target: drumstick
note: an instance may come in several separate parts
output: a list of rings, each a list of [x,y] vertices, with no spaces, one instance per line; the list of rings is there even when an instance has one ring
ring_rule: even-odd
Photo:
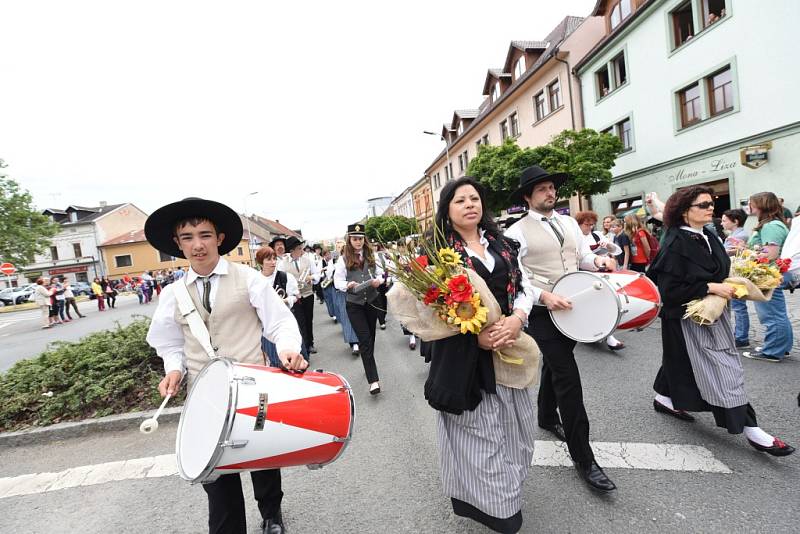
[[[596,281],[590,286],[566,298],[571,301],[577,297],[592,290],[600,290],[603,286],[602,282]]]
[[[171,397],[171,394],[167,394],[154,416],[143,421],[140,426],[140,432],[147,434],[154,432],[158,429],[158,422],[157,420],[165,406]]]

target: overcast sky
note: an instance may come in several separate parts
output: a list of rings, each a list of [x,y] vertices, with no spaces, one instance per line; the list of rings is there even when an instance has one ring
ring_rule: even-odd
[[[191,195],[220,200],[242,213],[248,192],[247,209],[303,231],[308,240],[334,236],[365,214],[367,198],[396,195],[419,178],[444,145],[437,137],[422,135],[423,130],[439,131],[455,109],[478,108],[487,67],[502,67],[510,40],[542,40],[565,15],[587,16],[596,0],[525,1],[496,3],[481,1],[330,2],[205,1],[71,1],[31,2],[0,0],[0,156],[9,166],[4,170],[32,193],[38,208],[132,202],[149,213],[163,204]]]

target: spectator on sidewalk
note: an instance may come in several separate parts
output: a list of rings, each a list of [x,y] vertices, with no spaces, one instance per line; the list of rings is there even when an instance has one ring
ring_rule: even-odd
[[[95,277],[93,282],[91,286],[92,291],[97,301],[99,311],[105,311],[104,299],[105,299],[104,293],[102,287],[100,283],[100,278]]]
[[[114,284],[109,280],[107,276],[103,276],[101,283],[101,287],[103,291],[106,298],[106,301],[110,308],[115,308],[115,304],[116,300],[117,292],[114,287]]]
[[[84,318],[85,316],[81,314],[77,306],[72,287],[66,277],[62,277],[62,282],[64,286],[65,307],[65,311],[68,318],[72,320],[70,313],[70,307],[72,307],[79,318]]]
[[[63,323],[70,322],[71,319],[68,319],[65,315],[65,295],[64,297],[65,288],[58,277],[52,279],[52,283],[54,290],[54,302],[59,319]]]
[[[45,279],[40,277],[36,281],[36,285],[34,289],[34,300],[41,312],[42,329],[50,328],[50,294],[45,284]]]
[[[750,233],[743,228],[748,216],[742,209],[732,209],[724,212],[721,219],[722,226],[728,234],[723,243],[728,256],[734,256],[740,250],[745,247]],[[736,299],[730,299],[731,307],[735,317],[735,327],[734,331],[735,345],[738,349],[750,346],[749,333],[750,326],[748,309],[746,300]]]

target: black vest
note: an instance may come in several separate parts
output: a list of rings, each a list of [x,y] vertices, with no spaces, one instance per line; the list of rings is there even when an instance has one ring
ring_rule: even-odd
[[[287,288],[287,282],[288,278],[286,273],[282,271],[276,271],[273,286],[273,287],[277,293],[280,288],[282,291],[282,298],[286,296]],[[281,294],[281,292],[278,293]]]
[[[375,300],[379,296],[377,291],[371,285],[355,294],[352,290],[347,290],[345,294],[346,298],[346,302],[357,304],[364,305]],[[348,283],[352,281],[359,284],[373,278],[367,263],[365,259],[363,269],[348,269],[346,279]],[[374,267],[372,271],[374,272]]]
[[[509,315],[511,310],[508,309],[508,293],[509,273],[505,262],[502,257],[489,246],[487,253],[492,255],[495,261],[494,270],[490,273],[479,258],[473,256],[471,259],[474,269],[485,281],[488,287],[499,304],[503,314]]]

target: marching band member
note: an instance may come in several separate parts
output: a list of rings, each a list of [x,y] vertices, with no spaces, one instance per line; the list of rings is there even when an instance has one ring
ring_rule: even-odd
[[[286,240],[285,244],[288,255],[282,262],[282,270],[293,275],[297,280],[299,291],[299,297],[293,308],[303,339],[304,347],[309,355],[317,352],[314,346],[313,323],[314,300],[313,289],[313,284],[319,281],[320,274],[312,260],[304,253],[302,241],[292,235]]]
[[[185,283],[197,312],[206,324],[214,341],[216,354],[244,363],[265,364],[260,342],[262,333],[277,345],[279,360],[289,370],[303,370],[308,365],[299,353],[301,338],[295,319],[264,277],[249,267],[229,262],[223,256],[239,244],[243,233],[241,221],[237,213],[221,203],[197,198],[188,198],[157,209],[145,222],[145,235],[151,245],[163,253],[190,260],[189,272],[182,279],[164,288],[147,335],[147,341],[164,361],[166,375],[159,385],[160,395],[177,394],[183,376],[188,374],[189,387],[210,358],[194,335],[177,305],[175,287]],[[247,533],[246,516],[240,474],[221,475],[215,482],[201,485],[209,498],[209,533]],[[280,534],[284,532],[281,510],[282,496],[280,470],[251,471],[254,493],[263,521],[261,527],[262,534]]]
[[[350,346],[352,355],[356,356],[360,355],[360,348],[358,344],[358,337],[349,319],[346,308],[346,300],[345,293],[336,288],[334,282],[334,275],[338,262],[343,261],[341,253],[336,261],[331,260],[326,267],[327,271],[326,275],[331,282],[328,287],[329,291],[325,298],[332,300],[335,318],[333,320],[338,321],[342,330],[344,341]]]
[[[551,175],[538,166],[530,166],[521,173],[519,189],[512,193],[510,200],[517,205],[527,201],[529,208],[528,214],[510,227],[505,235],[520,242],[519,254],[520,262],[534,287],[534,303],[529,322],[529,331],[541,350],[543,358],[540,387],[538,397],[538,425],[566,443],[578,473],[589,486],[600,491],[611,491],[617,488],[596,463],[589,441],[589,422],[583,400],[580,376],[573,352],[576,342],[563,335],[555,326],[547,310],[571,309],[572,303],[562,296],[550,292],[560,276],[580,269],[594,271],[603,268],[614,271],[616,264],[612,258],[600,257],[592,253],[575,219],[554,212],[558,189],[568,177],[562,173]]]
[[[794,452],[794,448],[760,428],[744,387],[744,373],[731,325],[729,307],[713,325],[699,325],[689,318],[684,318],[687,302],[713,294],[729,300],[734,296],[734,287],[722,281],[729,276],[730,260],[721,242],[704,226],[710,222],[714,214],[713,189],[702,186],[690,186],[676,192],[668,199],[663,211],[663,219],[667,232],[662,246],[647,274],[657,285],[663,300],[663,306],[660,313],[663,350],[662,364],[653,386],[656,394],[653,404],[655,410],[689,422],[695,418],[687,412],[711,411],[717,425],[732,434],[743,434],[753,448],[774,456],[785,456]]]
[[[312,258],[315,264],[317,272],[320,273],[320,280],[313,285],[314,294],[317,296],[320,304],[324,303],[324,294],[321,285],[321,278],[324,271],[322,249],[320,244],[314,244]]]
[[[268,244],[275,252],[278,261],[276,269],[282,270],[283,264],[283,260],[286,256],[286,251],[285,247],[286,243],[286,236],[281,235],[277,235],[272,238]]]
[[[365,241],[364,225],[357,223],[348,226],[345,245],[342,256],[337,263],[334,274],[334,282],[336,289],[345,293],[347,315],[357,335],[360,353],[367,380],[370,386],[370,394],[375,395],[381,392],[377,367],[374,355],[377,315],[378,310],[375,305],[378,298],[377,288],[382,284],[383,270],[376,263],[370,246]],[[364,284],[364,287],[356,291],[358,284]]]
[[[335,305],[332,294],[336,291],[332,284],[333,280],[333,264],[330,251],[326,250],[322,255],[321,268],[321,277],[320,285],[323,295],[323,300],[326,306],[329,316],[337,323],[337,318]]]
[[[297,282],[293,275],[289,273],[277,270],[277,256],[274,250],[268,246],[262,246],[256,253],[256,259],[258,264],[262,266],[262,275],[264,275],[271,286],[286,304],[291,310],[299,296],[299,291]],[[280,367],[280,362],[275,344],[262,335],[262,350],[266,355],[272,367]]]

